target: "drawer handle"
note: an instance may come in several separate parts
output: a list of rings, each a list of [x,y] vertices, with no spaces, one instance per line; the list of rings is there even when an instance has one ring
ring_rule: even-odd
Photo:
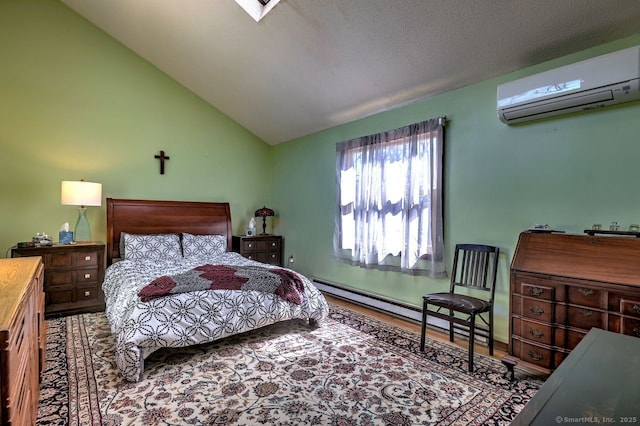
[[[247,244],[248,249],[249,248],[253,248],[253,244],[252,243],[248,243],[250,244]]]
[[[592,316],[593,315],[593,311],[585,309],[582,310],[583,316],[588,317]]]
[[[592,289],[580,288],[581,289],[577,290],[585,296],[589,296],[594,294],[594,291]]]
[[[634,336],[639,337],[640,337],[640,328],[637,328],[637,327],[633,329],[633,332]]]
[[[91,260],[91,256],[87,255],[84,260],[86,261],[90,261]]]
[[[89,273],[85,273],[84,276],[85,279],[89,279],[91,278],[91,274]]]
[[[253,259],[252,255],[247,255],[248,260],[249,259]]]
[[[87,297],[91,296],[91,292],[89,291],[85,291],[84,294],[85,297]]]
[[[540,338],[544,336],[544,332],[541,331],[537,329],[530,329],[529,332],[534,338]]]
[[[276,254],[271,254],[272,259],[273,258],[276,258]]]
[[[271,243],[272,247],[275,247],[277,245],[275,244],[277,243],[273,242]]]
[[[545,311],[541,308],[540,308],[533,306],[534,307],[529,307],[529,311],[535,315],[539,316],[543,314],[544,312]]]
[[[636,315],[640,315],[640,306],[633,304],[635,305],[631,308],[635,311]]]
[[[536,352],[530,351],[528,353],[529,357],[535,361],[539,361],[543,359],[544,358],[543,355],[540,354]]]
[[[534,287],[529,287],[529,292],[531,295],[538,296],[542,295],[544,292],[544,290],[540,288]]]

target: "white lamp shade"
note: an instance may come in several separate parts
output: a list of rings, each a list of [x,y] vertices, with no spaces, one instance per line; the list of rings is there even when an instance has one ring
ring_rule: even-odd
[[[66,205],[89,206],[101,206],[102,194],[102,184],[98,183],[82,181],[62,181],[61,190],[61,204]]]

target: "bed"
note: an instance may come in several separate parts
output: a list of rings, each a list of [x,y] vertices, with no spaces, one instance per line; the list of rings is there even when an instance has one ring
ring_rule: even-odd
[[[231,251],[232,228],[229,203],[133,200],[107,198],[107,268],[103,285],[107,317],[116,340],[115,361],[124,378],[133,382],[141,380],[144,370],[144,359],[162,347],[182,347],[204,343],[290,319],[304,319],[314,323],[323,320],[328,315],[328,305],[323,296],[307,278],[287,268],[255,262]]]

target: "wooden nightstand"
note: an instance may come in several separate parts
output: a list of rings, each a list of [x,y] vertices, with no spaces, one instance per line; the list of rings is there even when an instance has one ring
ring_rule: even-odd
[[[250,259],[269,264],[283,266],[282,263],[283,240],[281,236],[273,235],[260,235],[251,237],[243,236],[232,236],[232,248],[233,250]]]
[[[45,316],[48,317],[100,311],[104,310],[104,295],[101,287],[104,277],[106,248],[103,242],[89,242],[64,245],[57,244],[52,246],[21,248],[12,248],[11,253],[12,257],[42,256],[44,266]]]

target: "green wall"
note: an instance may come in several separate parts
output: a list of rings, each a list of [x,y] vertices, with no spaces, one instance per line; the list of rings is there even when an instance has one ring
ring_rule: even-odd
[[[63,222],[76,223],[76,207],[60,205],[60,181],[84,179],[103,183],[103,197],[231,202],[234,231],[241,234],[254,210],[264,204],[276,209],[275,231],[285,237],[285,257],[295,256],[294,268],[305,274],[419,305],[423,293],[446,289],[447,282],[387,272],[365,270],[337,263],[331,260],[333,228],[335,143],[441,115],[448,116],[445,155],[445,237],[449,262],[455,242],[483,242],[500,246],[503,251],[497,294],[497,339],[507,341],[508,267],[519,233],[534,223],[545,223],[577,234],[594,223],[620,222],[624,227],[640,221],[640,199],[636,185],[640,176],[636,162],[640,155],[640,103],[507,127],[496,119],[495,108],[497,84],[640,43],[640,35],[532,67],[272,147],[268,145],[59,2],[52,0],[0,0],[0,247],[0,257],[17,241],[29,240],[36,231],[56,235]],[[105,206],[87,209],[95,240],[105,240]],[[159,162],[152,157],[162,149],[170,156],[165,176],[159,174]]]
[[[335,188],[335,143],[443,115],[448,117],[445,145],[445,241],[450,268],[453,248],[456,242],[480,242],[499,246],[503,251],[498,278],[496,316],[496,339],[507,342],[509,266],[519,233],[536,223],[544,223],[571,233],[581,233],[595,222],[607,227],[611,221],[617,221],[626,229],[630,223],[640,223],[640,192],[637,185],[640,180],[640,102],[613,107],[596,112],[576,114],[511,126],[504,125],[496,117],[496,89],[499,84],[549,69],[627,47],[640,44],[640,33],[629,38],[446,93],[409,106],[382,113],[276,146],[273,150],[273,205],[280,210],[280,231],[286,237],[285,258],[294,255],[296,269],[308,275],[419,305],[423,294],[448,289],[448,281],[406,276],[398,273],[362,269],[338,263],[331,260]]]
[[[75,226],[77,207],[60,205],[60,185],[62,180],[87,180],[103,183],[103,197],[208,201],[230,201],[235,232],[242,232],[254,210],[271,201],[269,153],[271,147],[61,3],[49,0],[1,0],[0,8],[0,257],[17,241],[29,240],[37,232],[45,232],[57,238],[60,226],[66,221]],[[94,239],[106,241],[106,216],[104,202],[102,207],[89,207],[88,212]],[[153,157],[163,149],[171,159],[167,162],[165,175],[159,175],[159,162]]]

